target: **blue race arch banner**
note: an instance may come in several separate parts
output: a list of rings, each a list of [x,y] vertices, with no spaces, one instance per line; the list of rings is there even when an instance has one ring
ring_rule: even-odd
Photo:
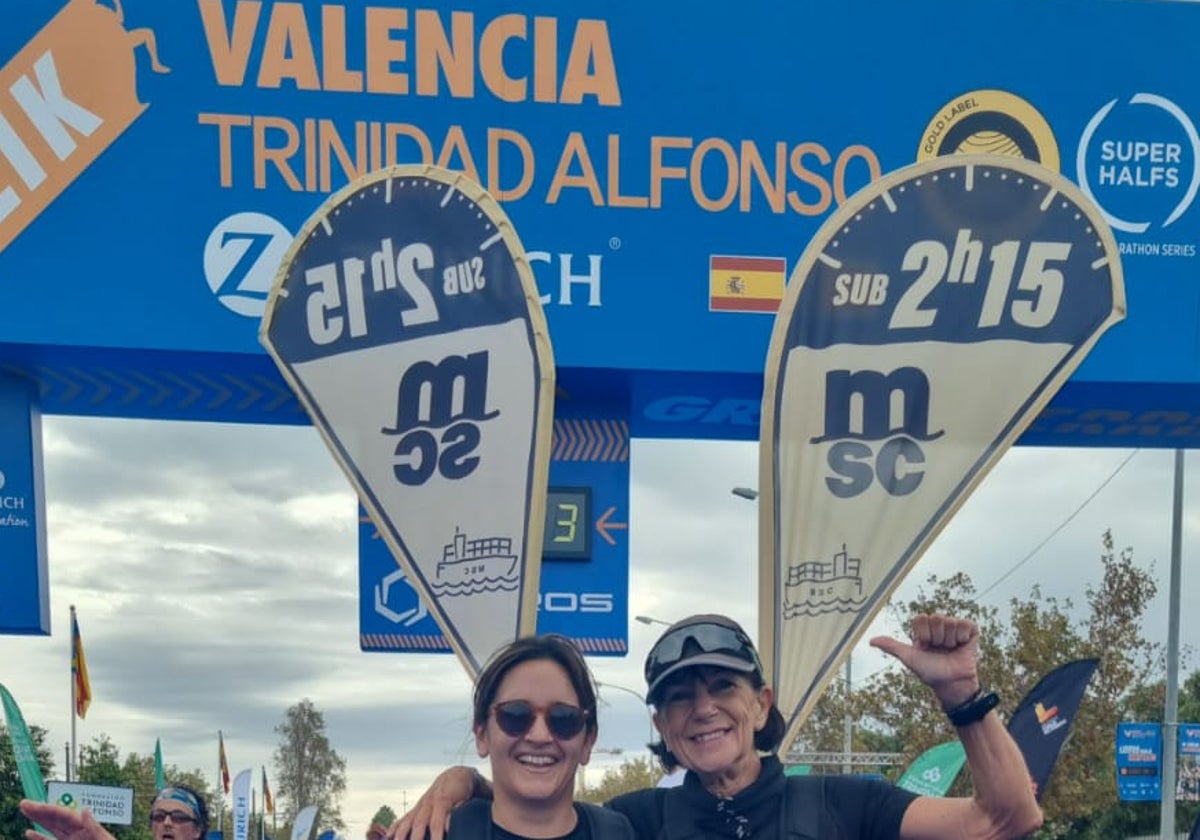
[[[859,192],[824,225],[806,249],[793,273],[774,328],[766,365],[760,463],[761,639],[792,739],[847,652],[948,519],[1071,374],[1105,330],[1125,316],[1124,288],[1117,245],[1099,210],[1067,179],[1035,163],[998,155],[963,155],[933,159],[901,169]]]
[[[385,169],[347,186],[325,203],[302,229],[283,262],[262,323],[262,341],[297,394],[395,556],[472,677],[501,644],[534,631],[552,429],[554,366],[547,329],[524,251],[509,220],[492,197],[467,177],[432,167],[408,166]]]

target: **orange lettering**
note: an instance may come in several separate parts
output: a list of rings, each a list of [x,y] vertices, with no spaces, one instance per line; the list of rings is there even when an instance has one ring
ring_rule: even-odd
[[[662,156],[665,149],[692,149],[693,142],[691,138],[653,136],[651,140],[651,153],[650,168],[651,174],[650,197],[650,207],[657,209],[662,206],[662,185],[665,178],[670,178],[683,180],[689,176],[686,167],[667,166],[663,163]]]
[[[614,59],[612,53],[606,22],[601,20],[580,20],[577,24],[564,76],[560,101],[564,104],[580,104],[584,96],[593,95],[600,105],[620,106],[621,101]]]
[[[199,11],[211,58],[218,84],[225,86],[241,86],[244,82],[261,7],[261,3],[256,0],[239,0],[235,7],[232,34],[228,29],[221,0],[199,0]]]
[[[390,36],[394,30],[408,30],[408,13],[406,9],[368,7],[366,11],[366,26],[367,38],[366,55],[367,91],[374,93],[408,94],[409,90],[408,74],[403,72],[396,73],[392,71],[392,63],[407,61],[407,42],[403,40],[392,40]]]
[[[702,208],[711,212],[721,211],[730,206],[737,194],[738,186],[738,163],[737,156],[731,144],[721,138],[706,138],[696,148],[690,169],[690,186],[696,201]],[[704,156],[711,150],[715,150],[725,159],[726,183],[724,192],[716,199],[709,198],[703,189],[702,176]]]
[[[461,126],[456,125],[450,127],[437,161],[437,165],[449,169],[456,169],[463,172],[477,183],[481,181],[467,143]],[[453,160],[456,153],[461,163],[461,167],[454,167]]]
[[[346,62],[346,29],[345,8],[338,6],[322,6],[322,69],[323,89],[327,91],[360,92],[363,88],[363,75],[361,71],[349,71]]]
[[[197,117],[200,125],[216,125],[218,130],[220,181],[221,186],[227,188],[232,187],[233,183],[232,166],[232,128],[238,126],[243,127],[251,125],[251,118],[244,116],[201,113]]]
[[[256,117],[253,122],[254,164],[255,189],[265,189],[267,185],[267,166],[268,162],[274,165],[277,171],[289,188],[295,191],[303,190],[300,182],[290,167],[289,160],[299,148],[300,140],[294,124],[286,119],[274,117]],[[283,131],[285,139],[284,146],[272,147],[267,144],[267,132],[272,129]]]
[[[608,207],[646,208],[650,202],[648,196],[624,196],[620,194],[620,136],[615,134],[610,134],[608,138]]]
[[[751,193],[752,175],[763,189],[771,209],[775,213],[783,213],[786,208],[786,143],[776,142],[776,156],[773,183],[764,163],[755,144],[749,140],[743,140],[741,146],[741,176],[742,188],[740,202],[740,210],[747,213],[751,208]]]
[[[319,90],[321,86],[303,7],[298,3],[278,3],[273,7],[263,49],[263,55],[257,83],[260,88],[280,88],[283,79],[292,79],[298,88],[304,90]]]
[[[549,205],[557,203],[561,190],[565,187],[581,187],[588,190],[594,206],[604,206],[603,196],[597,180],[595,171],[582,136],[579,132],[571,132],[553,177],[546,201]],[[569,171],[575,158],[579,160],[581,171],[580,175],[570,175]]]
[[[811,142],[805,142],[794,147],[790,156],[791,171],[803,182],[816,187],[820,196],[818,202],[811,204],[803,202],[796,191],[789,191],[787,195],[789,205],[798,213],[805,215],[820,215],[828,209],[832,201],[831,189],[827,181],[819,175],[805,168],[803,160],[806,155],[814,155],[824,165],[829,165],[831,158],[824,146]]]
[[[526,40],[526,18],[512,13],[495,18],[485,29],[481,37],[479,48],[479,58],[480,70],[484,83],[493,94],[503,101],[512,102],[524,101],[527,96],[527,81],[524,77],[518,78],[510,77],[504,67],[503,54],[506,43],[515,38]]]
[[[448,39],[437,12],[433,10],[416,10],[416,74],[418,95],[439,96],[439,68],[444,73],[451,96],[458,98],[470,98],[474,96],[473,16],[471,12],[452,12],[451,17],[452,39]]]
[[[499,201],[513,201],[525,196],[533,183],[535,171],[535,158],[532,147],[526,138],[516,131],[501,128],[489,129],[488,161],[489,183],[488,188]],[[521,155],[521,177],[517,185],[510,189],[505,189],[501,182],[500,165],[501,149],[501,142],[513,144]]]

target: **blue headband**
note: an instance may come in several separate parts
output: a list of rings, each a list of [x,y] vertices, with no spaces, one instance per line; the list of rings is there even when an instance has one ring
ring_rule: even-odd
[[[200,813],[199,804],[195,796],[185,790],[175,787],[166,787],[158,792],[155,798],[155,802],[162,800],[169,800],[178,802],[186,805],[191,809],[193,816],[199,817]]]

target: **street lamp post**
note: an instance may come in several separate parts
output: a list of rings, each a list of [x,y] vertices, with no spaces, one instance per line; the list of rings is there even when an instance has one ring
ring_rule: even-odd
[[[654,617],[643,615],[635,615],[635,620],[641,623],[649,625],[657,624],[670,627],[671,623]]]
[[[654,742],[656,734],[653,721],[649,716],[648,704],[645,696],[631,688],[625,686],[604,682],[597,680],[596,684],[599,689],[609,688],[619,690],[635,697],[643,706],[647,708],[648,732],[648,745]]]

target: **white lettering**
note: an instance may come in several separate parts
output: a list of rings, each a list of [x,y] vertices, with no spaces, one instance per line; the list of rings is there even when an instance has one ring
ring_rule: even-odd
[[[47,51],[36,62],[34,66],[36,76],[41,89],[40,94],[27,76],[21,76],[10,88],[13,96],[59,159],[64,160],[78,147],[62,124],[68,125],[85,136],[90,136],[103,122],[99,117],[69,99],[63,94],[51,53]]]

